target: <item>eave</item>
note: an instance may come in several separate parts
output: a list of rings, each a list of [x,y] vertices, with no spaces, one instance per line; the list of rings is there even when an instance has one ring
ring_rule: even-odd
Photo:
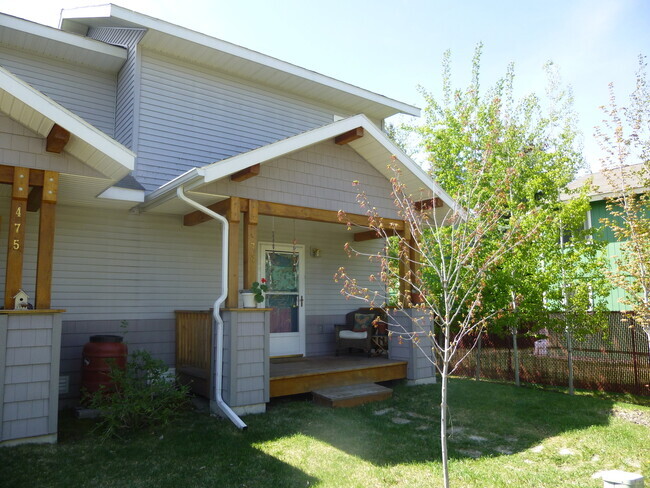
[[[291,153],[336,137],[358,128],[363,128],[364,136],[349,142],[348,145],[385,177],[389,180],[395,176],[388,164],[392,162],[401,172],[401,181],[415,197],[423,190],[441,199],[448,207],[456,208],[455,202],[421,167],[407,156],[379,129],[365,115],[357,115],[277,142],[200,168],[195,168],[164,185],[147,196],[144,203],[137,207],[141,210],[152,209],[174,198],[177,187],[182,186],[188,191],[200,191],[200,188],[212,182],[228,177],[254,165],[264,163]]]
[[[70,133],[69,141],[65,145],[64,151],[113,181],[119,181],[133,170],[135,165],[135,154],[96,128],[4,69],[0,66],[0,112],[45,138],[56,124]]]
[[[139,44],[144,48],[219,70],[234,76],[272,87],[330,105],[343,108],[347,112],[367,114],[371,118],[382,119],[400,113],[416,116],[420,115],[419,108],[277,59],[246,48],[114,5],[104,5],[62,10],[61,29],[82,34],[89,27],[137,27],[149,29]]]
[[[127,53],[126,49],[70,33],[15,17],[0,13],[0,44],[52,59],[57,59],[89,67],[106,72],[117,73],[127,58]]]

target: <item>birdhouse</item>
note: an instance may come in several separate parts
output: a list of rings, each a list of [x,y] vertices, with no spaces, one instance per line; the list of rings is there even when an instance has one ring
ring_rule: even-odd
[[[29,297],[21,288],[18,293],[13,297],[14,301],[14,310],[27,310],[29,307]]]

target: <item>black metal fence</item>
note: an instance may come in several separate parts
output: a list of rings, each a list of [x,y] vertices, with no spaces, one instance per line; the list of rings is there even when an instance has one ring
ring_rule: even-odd
[[[477,346],[472,350],[454,373],[460,376],[508,381],[515,381],[515,365],[518,358],[520,382],[571,387],[586,389],[637,394],[650,396],[650,352],[647,336],[639,326],[619,312],[612,312],[609,316],[608,332],[602,335],[593,335],[580,339],[572,337],[570,333],[546,331],[545,338],[517,337],[517,355],[515,355],[512,336],[502,337],[484,333]],[[459,354],[467,353],[467,349],[460,349]]]

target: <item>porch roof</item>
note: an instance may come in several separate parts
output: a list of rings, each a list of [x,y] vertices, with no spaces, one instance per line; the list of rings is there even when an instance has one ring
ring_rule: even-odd
[[[135,168],[135,154],[93,126],[29,85],[0,66],[0,112],[45,138],[49,135],[56,124],[70,133],[70,138],[63,150],[113,182],[117,182]]]
[[[392,157],[395,156],[394,164],[402,171],[402,182],[413,194],[422,189],[427,190],[440,199],[449,207],[455,207],[455,202],[422,168],[405,154],[377,127],[365,115],[359,114],[321,127],[200,168],[194,168],[162,186],[147,196],[144,203],[138,205],[139,210],[150,210],[176,198],[176,189],[181,186],[204,199],[207,195],[201,192],[201,188],[210,183],[230,176],[241,171],[336,137],[358,128],[363,128],[364,136],[347,143],[353,149],[379,172],[389,180],[394,176],[389,166]],[[186,211],[186,207],[181,205],[178,212]]]

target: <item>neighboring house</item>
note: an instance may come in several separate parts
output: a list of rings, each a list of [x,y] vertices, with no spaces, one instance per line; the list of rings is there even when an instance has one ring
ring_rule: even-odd
[[[643,165],[639,164],[626,167],[624,175],[619,174],[620,170],[616,169],[609,171],[609,175],[599,172],[584,176],[574,181],[568,186],[572,189],[580,188],[586,184],[590,184],[591,189],[589,193],[590,203],[590,209],[587,216],[586,224],[588,228],[600,229],[595,238],[607,242],[605,250],[610,265],[615,266],[614,259],[621,256],[621,245],[611,228],[602,223],[600,219],[616,219],[608,209],[608,199],[615,198],[620,192],[622,186],[614,182],[623,181],[629,184],[632,190],[641,193],[648,189],[642,187],[640,183],[635,183],[639,178],[634,174],[641,169]],[[611,311],[624,311],[630,308],[626,305],[619,300],[624,297],[625,293],[623,289],[616,287],[610,293],[607,300],[607,308]]]
[[[332,277],[341,264],[369,275],[372,263],[348,260],[342,246],[354,236],[337,219],[338,210],[359,215],[351,219],[364,223],[353,181],[358,180],[382,215],[402,226],[392,201],[389,164],[393,154],[409,189],[435,201],[441,213],[454,203],[422,170],[390,141],[381,129],[385,118],[398,113],[420,115],[417,108],[215,38],[112,5],[64,10],[59,30],[0,14],[0,181],[1,242],[0,263],[7,263],[4,272],[5,309],[13,308],[13,296],[22,288],[44,315],[48,309],[61,328],[60,387],[62,400],[78,397],[82,346],[91,334],[122,333],[121,322],[128,321],[127,339],[131,348],[144,347],[173,367],[175,360],[175,310],[209,310],[221,293],[228,294],[221,315],[226,322],[226,333],[237,331],[236,322],[261,323],[261,342],[242,339],[237,345],[240,360],[259,344],[268,370],[268,355],[325,355],[334,352],[333,326],[360,305],[345,301]],[[270,273],[297,282],[267,297],[269,309],[256,314],[242,312],[237,290]],[[261,385],[262,394],[234,400],[236,375],[253,369],[249,363],[234,371],[234,349],[227,352],[223,387],[241,411],[260,411],[268,397],[268,385]],[[223,227],[199,205],[205,205],[226,217],[230,233],[222,247]],[[371,239],[358,243],[370,249],[379,242]],[[24,421],[15,428],[28,436]],[[224,255],[230,267],[222,277]],[[50,355],[59,355],[54,341]]]

